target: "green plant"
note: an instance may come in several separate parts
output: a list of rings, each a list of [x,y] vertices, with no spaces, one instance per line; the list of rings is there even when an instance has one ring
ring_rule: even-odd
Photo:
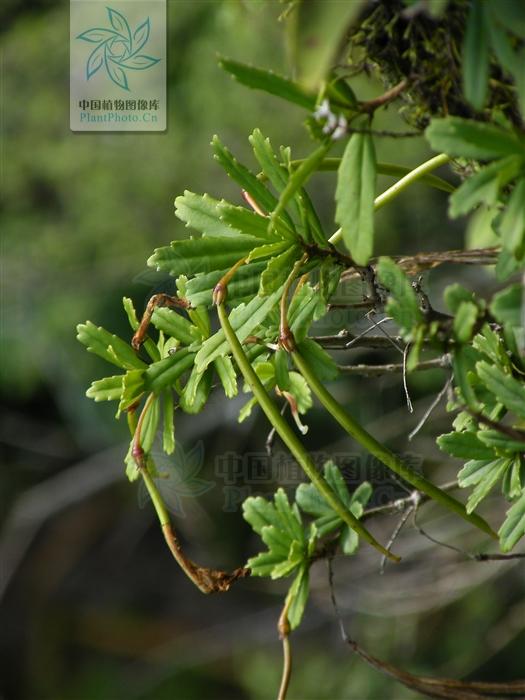
[[[397,83],[373,100],[359,100],[346,74],[328,68],[321,81],[292,80],[224,58],[220,65],[240,82],[305,108],[307,125],[315,144],[308,157],[294,161],[290,148],[275,149],[257,128],[249,137],[258,173],[241,164],[216,136],[211,143],[215,159],[240,188],[248,207],[187,191],[175,200],[175,215],[197,234],[154,251],[147,264],[176,278],[177,294],[153,296],[140,323],[129,299],[123,302],[134,335],[131,344],[88,322],[78,327],[78,339],[90,350],[119,368],[122,373],[93,382],[87,394],[96,401],[118,401],[117,417],[126,413],[131,435],[125,470],[130,480],[144,479],[170,549],[189,577],[205,592],[227,590],[236,579],[247,574],[277,578],[294,575],[279,624],[287,661],[281,691],[283,698],[289,677],[289,631],[299,625],[308,595],[308,569],[316,559],[330,556],[338,547],[346,556],[355,553],[360,538],[394,562],[400,558],[379,542],[360,520],[373,488],[365,481],[350,495],[340,471],[330,462],[320,474],[297,433],[282,415],[275,398],[288,407],[300,434],[306,432],[301,417],[312,407],[312,394],[355,441],[413,489],[407,508],[431,499],[499,542],[503,554],[511,551],[525,534],[525,377],[522,289],[515,275],[525,267],[525,135],[519,109],[523,109],[523,85],[517,67],[524,37],[524,11],[508,4],[473,0],[467,13],[463,2],[450,3],[461,22],[452,31],[463,40],[463,88],[455,82],[450,89],[466,109],[445,117],[428,102],[420,85],[436,75],[398,75]],[[292,505],[281,488],[271,501],[253,497],[244,502],[244,516],[268,548],[232,574],[199,566],[184,556],[159,492],[152,447],[159,430],[166,454],[174,451],[173,407],[190,414],[200,413],[216,383],[229,399],[237,395],[239,376],[254,395],[240,412],[240,421],[258,404],[312,483],[298,486]],[[368,309],[394,320],[403,354],[402,374],[418,371],[428,361],[450,362],[454,379],[447,408],[457,413],[450,433],[437,437],[438,445],[452,456],[466,460],[457,477],[458,487],[474,487],[466,505],[418,473],[362,427],[336,399],[326,384],[336,379],[340,369],[310,328],[326,315],[342,276],[363,278]],[[407,193],[416,181],[449,193],[450,217],[465,215],[481,205],[490,208],[497,247],[480,251],[444,251],[400,258],[375,257],[375,211]],[[419,111],[415,124],[428,123],[423,136],[438,154],[414,169],[376,161],[375,139],[386,134],[374,130],[374,115],[396,99],[414,100]],[[450,314],[435,311],[416,276],[427,267],[458,261],[493,265],[503,288],[486,301],[459,284],[450,285],[443,296]],[[306,188],[313,173],[337,169],[335,220],[340,229],[326,233]],[[499,481],[510,506],[497,535],[475,509]],[[450,162],[464,179],[457,189],[432,171]],[[362,29],[370,46],[375,12],[363,3]],[[376,174],[402,175],[393,186],[376,196]],[[443,32],[447,24],[423,13],[419,25],[434,22]],[[346,143],[341,158],[328,156],[339,140]],[[498,73],[500,84],[489,95],[491,69]],[[220,329],[211,330],[216,306]],[[438,16],[448,3],[432,4]],[[474,43],[473,32],[481,30],[482,38]],[[149,333],[152,325],[157,331],[156,343]],[[290,4],[289,15],[303,10]],[[412,24],[416,32],[419,15],[413,15]],[[479,64],[482,80],[472,66]]]

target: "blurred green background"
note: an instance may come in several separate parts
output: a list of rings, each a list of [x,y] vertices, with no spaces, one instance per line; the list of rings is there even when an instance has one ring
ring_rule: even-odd
[[[244,161],[252,164],[247,137],[257,125],[276,145],[291,145],[296,158],[307,154],[310,145],[301,110],[239,86],[217,68],[216,53],[286,73],[288,69],[279,2],[169,0],[168,4],[168,130],[162,134],[74,134],[69,131],[68,5],[51,0],[9,1],[1,9],[2,81],[2,376],[2,532],[1,536],[2,698],[17,700],[252,698],[266,700],[275,696],[281,664],[276,625],[285,584],[259,580],[239,582],[227,595],[206,598],[193,588],[169,557],[146,499],[124,477],[126,426],[113,420],[114,406],[93,405],[84,395],[91,380],[107,373],[106,365],[75,342],[75,325],[88,319],[129,338],[120,299],[131,295],[140,311],[153,291],[165,282],[146,271],[145,261],[152,249],[188,232],[173,214],[173,198],[187,189],[240,202],[240,194],[212,159],[208,143],[215,132]],[[370,652],[417,673],[499,680],[516,677],[525,664],[523,566],[513,563],[472,564],[454,552],[436,547],[409,528],[397,546],[407,561],[380,574],[378,558],[366,550],[347,562],[336,559],[336,586],[350,631]],[[177,525],[189,554],[202,564],[236,567],[258,546],[240,515],[239,501],[251,493],[273,490],[275,484],[247,473],[229,485],[221,468],[224,455],[263,454],[267,427],[260,415],[239,427],[235,419],[240,403],[229,406],[217,394],[201,416],[178,418],[179,459],[199,453],[208,490],[199,497],[172,501]],[[293,638],[295,666],[290,699],[412,698],[417,696],[355,660],[341,641],[330,603],[325,564],[319,562],[313,569],[312,596],[304,622]],[[411,445],[405,439],[447,377],[440,369],[409,379],[416,414],[407,413],[399,377],[342,380],[336,392],[373,431],[395,449],[413,452],[437,481],[454,473],[433,442],[449,421],[443,409]],[[448,222],[444,195],[418,187],[378,215],[378,252],[405,253],[462,247],[466,222]],[[356,448],[316,409],[309,416],[308,446],[324,456],[336,453],[343,462]],[[425,281],[438,309],[443,285],[462,276],[465,284],[488,293],[495,283],[487,270],[443,267]],[[412,166],[430,155],[422,139],[378,142],[378,159]],[[310,190],[329,232],[333,229],[333,174],[315,175]],[[461,537],[466,545],[476,546],[456,521],[430,509],[423,518],[442,539]],[[322,333],[364,325],[358,315],[335,314],[323,321]],[[360,77],[353,84],[361,100],[381,92],[381,84]],[[396,355],[358,350],[344,358],[380,362]],[[394,108],[390,109],[377,126],[404,128]],[[396,523],[388,519],[375,528],[386,539]],[[384,498],[399,494],[392,484],[382,485]],[[380,190],[392,180],[379,178]],[[276,459],[285,459],[276,444]]]

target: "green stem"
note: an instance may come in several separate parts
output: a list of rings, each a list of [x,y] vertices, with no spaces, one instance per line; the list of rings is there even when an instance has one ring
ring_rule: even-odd
[[[445,154],[439,154],[415,168],[384,192],[377,196],[373,204],[376,211],[392,201],[411,185],[421,179],[433,170],[445,164],[450,161],[450,157]],[[340,228],[330,237],[329,241],[332,245],[338,243],[342,237],[342,229]]]
[[[405,176],[412,172],[411,168],[394,164],[379,162],[376,165],[377,173],[381,175],[394,176]],[[430,174],[426,174],[420,178],[422,183],[439,190],[449,193],[454,192],[456,188],[451,184],[445,180],[437,176]],[[326,157],[317,167],[317,171],[337,171],[341,161],[341,157]],[[300,167],[305,159],[297,159],[290,162],[291,166],[294,170]]]
[[[217,308],[220,322],[234,358],[244,378],[267,417],[281,438],[314,485],[328,503],[344,522],[365,540],[385,556],[394,561],[399,561],[399,557],[386,550],[344,505],[317,470],[309,455],[298,438],[283,418],[253,369],[229,321],[227,313],[223,304],[219,304]]]
[[[396,455],[380,443],[354,420],[326,389],[321,383],[306,361],[298,352],[294,351],[292,355],[294,362],[315,395],[327,410],[348,433],[352,437],[368,451],[400,477],[433,500],[456,513],[471,524],[493,537],[497,539],[497,536],[483,518],[475,514],[468,514],[463,504],[412,470]]]

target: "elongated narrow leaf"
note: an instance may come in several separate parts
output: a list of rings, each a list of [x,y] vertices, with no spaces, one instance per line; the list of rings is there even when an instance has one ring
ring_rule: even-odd
[[[476,206],[483,203],[488,206],[494,205],[502,188],[515,178],[522,166],[522,161],[519,156],[508,156],[486,166],[478,172],[466,179],[450,198],[450,205],[449,209],[450,215],[454,218],[467,213]]]
[[[503,324],[507,324],[512,327],[525,327],[525,290],[521,284],[515,284],[495,294],[490,305],[490,312],[499,323]]]
[[[227,58],[221,58],[219,61],[219,66],[232,75],[237,81],[246,86],[257,90],[261,90],[303,107],[308,110],[314,111],[316,103],[316,98],[315,94],[309,92],[297,83],[272,72],[253,67]]]
[[[257,262],[241,266],[237,271],[228,285],[228,299],[230,303],[250,297],[252,297],[257,293],[260,282],[260,277],[267,264],[266,262]],[[202,305],[211,306],[213,290],[218,282],[228,271],[228,269],[224,269],[205,274],[198,275],[187,282],[186,289],[186,297],[193,306],[197,307]]]
[[[175,447],[174,407],[173,392],[169,389],[168,389],[162,393],[163,417],[163,449],[166,454],[173,454]]]
[[[140,433],[140,444],[145,453],[149,453],[150,452],[154,442],[159,421],[160,415],[159,397],[155,397],[145,410]]]
[[[462,62],[464,91],[466,99],[478,110],[482,109],[485,101],[488,87],[489,61],[489,39],[486,14],[482,0],[473,0],[468,17],[463,47],[463,58]]]
[[[93,382],[87,391],[86,396],[92,399],[96,402],[118,400],[120,400],[123,389],[123,383],[124,375],[117,375],[115,376],[107,377]]]
[[[459,389],[463,399],[468,406],[475,411],[479,411],[481,407],[478,402],[477,398],[469,378],[469,372],[473,370],[474,366],[471,359],[468,346],[459,346],[453,355],[452,364],[455,384]]]
[[[422,315],[416,295],[408,279],[404,273],[394,261],[386,257],[381,257],[377,266],[377,274],[381,282],[388,290],[390,294],[389,300],[387,306],[387,313],[392,316],[395,321],[404,332],[408,333],[418,324],[422,321]]]
[[[484,477],[476,486],[468,498],[466,506],[467,513],[472,513],[483,499],[487,496],[504,474],[511,464],[511,460],[507,458],[500,458],[492,463],[489,471]]]
[[[186,345],[190,345],[201,337],[198,330],[189,320],[185,318],[179,313],[173,309],[165,307],[155,309],[151,319],[154,326],[165,333]]]
[[[148,265],[160,271],[165,271],[174,276],[185,275],[189,277],[199,273],[207,273],[233,266],[237,261],[249,254],[252,249],[265,243],[265,241],[254,237],[241,235],[236,237],[206,237],[173,241],[171,245],[156,249],[153,254],[148,260]]]
[[[487,387],[508,410],[512,411],[522,418],[525,418],[525,383],[504,372],[499,368],[484,361],[475,363],[478,376]]]
[[[479,440],[476,433],[464,431],[462,432],[453,432],[439,436],[436,442],[440,448],[452,456],[465,459],[476,460],[491,460],[495,458],[494,450]]]
[[[237,236],[241,233],[236,228],[221,220],[218,208],[221,202],[213,198],[207,194],[200,195],[186,190],[183,195],[179,196],[175,199],[175,215],[189,227],[210,237],[224,237]]]
[[[499,228],[502,238],[503,246],[518,257],[521,257],[525,251],[525,178],[521,178],[517,183],[510,197]]]
[[[366,265],[372,255],[374,239],[374,202],[376,177],[375,158],[375,152],[372,137],[367,134],[356,134],[352,135],[346,147],[338,172],[338,178],[336,192],[336,220],[342,230],[343,239],[346,246],[355,262],[360,265]]]
[[[425,136],[434,150],[444,152],[452,156],[459,156],[481,160],[492,160],[496,158],[514,155],[525,156],[525,145],[511,132],[503,129],[493,124],[483,123],[458,117],[448,117],[440,119],[433,119],[425,132]]]
[[[517,543],[525,534],[525,490],[520,498],[513,504],[511,508],[507,511],[506,518],[499,531],[500,543],[502,551],[507,552],[511,551]]]
[[[261,277],[261,282],[259,291],[259,295],[266,296],[282,286],[289,276],[294,265],[302,254],[302,250],[297,246],[292,246],[287,250],[269,261],[267,266]]]
[[[111,363],[119,367],[127,369],[138,369],[145,368],[146,364],[137,356],[130,345],[117,336],[110,333],[101,327],[96,327],[92,322],[88,321],[84,324],[77,325],[77,339],[91,352]]]
[[[147,370],[144,372],[145,388],[157,394],[164,389],[173,387],[177,379],[194,364],[195,353],[191,352],[186,348],[182,348],[171,355],[149,366]]]
[[[236,373],[231,358],[228,356],[222,356],[215,359],[213,364],[223,387],[226,397],[230,399],[237,395],[238,391]]]
[[[303,185],[308,179],[312,173],[316,171],[320,163],[324,158],[333,143],[330,141],[320,146],[306,158],[290,177],[285,187],[281,192],[278,203],[271,216],[272,222],[280,216],[294,196],[298,193]]]
[[[459,343],[466,343],[471,339],[478,316],[479,310],[476,304],[470,301],[464,301],[459,304],[457,312],[454,318],[453,327],[456,338]]]
[[[272,294],[266,297],[255,296],[248,304],[242,304],[232,311],[229,318],[230,322],[240,341],[243,342],[262,322],[279,301],[282,291],[282,287]],[[229,346],[222,329],[206,340],[195,358],[195,363],[200,370],[204,370],[215,358],[229,353]]]
[[[224,202],[218,206],[218,212],[222,221],[228,226],[236,229],[240,232],[262,239],[266,239],[267,242],[280,241],[282,238],[277,230],[268,231],[268,218],[262,216],[244,207],[234,206],[228,203]]]
[[[190,414],[197,414],[203,409],[208,399],[211,390],[213,373],[210,366],[204,372],[200,372],[194,366],[186,385],[180,396],[179,405],[184,412]]]
[[[230,177],[252,196],[259,206],[266,212],[271,212],[275,207],[277,203],[277,199],[261,181],[233,156],[231,152],[222,144],[217,136],[213,136],[212,147],[214,152],[214,156]]]

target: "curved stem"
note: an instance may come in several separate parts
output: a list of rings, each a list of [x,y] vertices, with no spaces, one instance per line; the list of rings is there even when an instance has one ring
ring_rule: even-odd
[[[422,178],[432,171],[445,164],[450,161],[450,157],[445,154],[440,154],[418,166],[377,197],[374,202],[374,211],[379,209],[393,200],[408,187]],[[342,236],[342,229],[339,229],[330,237],[329,242],[333,244],[339,242]]]
[[[289,637],[290,633],[290,625],[288,619],[288,610],[292,599],[287,598],[278,622],[278,628],[279,636],[282,641],[283,647],[283,668],[280,686],[278,696],[278,700],[285,700],[290,682],[292,669],[292,663],[291,646]]]
[[[397,475],[409,483],[416,489],[460,516],[468,522],[497,540],[497,536],[483,518],[475,514],[468,514],[463,504],[412,470],[396,455],[380,443],[361,426],[336,400],[321,383],[306,361],[298,352],[294,351],[292,355],[294,362],[313,392],[322,404],[346,431],[352,437],[368,451]]]
[[[229,321],[227,313],[223,304],[219,304],[217,308],[220,322],[234,358],[244,378],[267,417],[281,438],[314,485],[326,501],[346,524],[365,540],[385,556],[394,561],[400,561],[398,557],[387,551],[345,506],[317,470],[309,455],[298,438],[283,418],[253,369]]]

